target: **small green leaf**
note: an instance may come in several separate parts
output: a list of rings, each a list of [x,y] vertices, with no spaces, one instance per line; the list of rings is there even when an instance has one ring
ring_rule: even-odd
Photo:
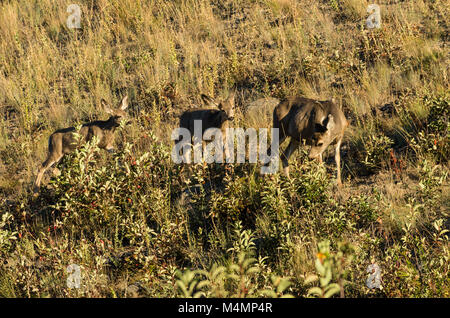
[[[277,293],[281,293],[287,289],[291,284],[291,282],[289,280],[285,279],[281,279],[277,287]]]
[[[318,280],[320,278],[317,275],[313,274],[308,276],[307,276],[305,280],[304,279],[304,284],[307,285],[314,282]]]
[[[308,294],[307,294],[308,296],[313,295],[321,297],[323,292],[321,288],[317,287],[314,287],[308,290]]]
[[[325,290],[324,298],[329,298],[334,295],[340,292],[340,286],[338,284],[334,283],[332,284],[330,284]]]

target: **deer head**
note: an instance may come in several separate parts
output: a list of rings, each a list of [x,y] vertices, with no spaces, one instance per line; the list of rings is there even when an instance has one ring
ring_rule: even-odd
[[[101,102],[104,109],[109,115],[110,113],[110,117],[108,121],[115,127],[121,126],[120,125],[121,121],[126,119],[128,114],[124,111],[127,109],[128,105],[128,95],[126,95],[122,100],[120,105],[118,108],[112,109],[103,98]]]
[[[206,105],[217,108],[223,112],[226,116],[227,121],[228,120],[233,120],[235,115],[235,91],[233,91],[229,94],[228,98],[217,103],[215,100],[208,96],[203,94],[201,96],[202,99],[205,104]]]

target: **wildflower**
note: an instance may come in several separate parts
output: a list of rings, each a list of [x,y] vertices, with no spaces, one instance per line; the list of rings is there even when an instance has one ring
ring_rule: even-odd
[[[320,252],[318,253],[317,254],[317,258],[319,259],[322,264],[324,263],[322,262],[326,259],[326,255]]]

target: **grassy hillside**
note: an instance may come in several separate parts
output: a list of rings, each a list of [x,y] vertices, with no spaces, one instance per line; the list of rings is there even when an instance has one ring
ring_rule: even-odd
[[[0,4],[0,297],[171,297],[188,296],[229,297],[263,296],[404,297],[449,297],[449,132],[449,2],[437,0],[376,1],[381,7],[381,28],[366,28],[369,1],[361,0],[163,0],[45,0],[7,1]],[[190,171],[172,162],[170,135],[182,110],[201,106],[200,93],[223,99],[232,88],[237,88],[236,104],[239,110],[232,127],[270,127],[273,102],[250,104],[261,98],[283,98],[297,94],[321,100],[335,98],[351,123],[342,145],[343,188],[336,187],[332,155],[321,165],[308,159],[304,148],[291,157],[291,178],[278,174],[266,177],[259,176],[259,166],[253,164],[195,165]],[[54,130],[108,117],[100,105],[101,98],[116,106],[125,94],[129,94],[131,123],[120,128],[116,139],[117,153],[110,154],[89,143],[59,164],[60,175],[47,175],[39,195],[33,198],[32,187],[36,172],[46,155],[48,137]],[[374,262],[381,268],[383,290],[366,288],[367,267]],[[68,6],[75,2],[81,9],[81,29],[67,28]],[[81,288],[68,288],[68,265],[80,265]]]

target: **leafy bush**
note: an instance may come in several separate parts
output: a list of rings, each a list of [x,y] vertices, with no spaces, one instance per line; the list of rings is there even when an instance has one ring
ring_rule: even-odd
[[[450,112],[449,101],[447,96],[438,96],[433,98],[425,96],[424,99],[424,106],[428,111],[428,115],[425,121],[424,128],[420,130],[411,138],[410,143],[413,150],[422,157],[424,157],[439,163],[443,163],[447,162],[450,155],[450,124],[449,120]]]
[[[369,173],[374,173],[380,170],[387,165],[388,160],[389,156],[389,151],[392,145],[393,145],[393,141],[389,137],[385,136],[381,136],[369,135],[364,143],[365,147],[365,154],[364,159],[362,162],[365,167]]]
[[[7,254],[7,253],[12,246],[14,241],[17,239],[17,234],[19,234],[15,231],[12,231],[10,226],[13,220],[13,215],[10,215],[12,214],[6,212],[2,214],[0,222],[0,255]]]
[[[65,160],[65,166],[60,175],[50,182],[53,187],[55,204],[51,206],[56,217],[54,227],[62,231],[70,233],[77,239],[82,238],[93,240],[97,237],[110,240],[117,246],[124,244],[141,244],[148,245],[152,231],[163,225],[163,221],[170,199],[163,190],[168,187],[168,172],[165,167],[169,157],[167,150],[151,134],[154,144],[153,149],[136,157],[131,144],[126,143],[121,151],[108,158],[108,163],[99,167],[96,163],[102,154],[97,146],[95,139],[78,149]]]
[[[272,275],[269,276],[266,270],[265,258],[254,258],[255,248],[254,239],[255,241],[254,233],[248,230],[244,230],[240,222],[236,222],[233,236],[235,240],[233,246],[228,251],[229,258],[226,262],[227,266],[215,264],[208,270],[200,270],[192,271],[188,269],[183,272],[179,271],[177,275],[178,277],[177,284],[180,297],[236,297],[240,298],[249,297],[292,297],[285,292],[290,284],[289,280]]]
[[[315,267],[317,271],[320,276],[314,275],[308,276],[305,280],[305,285],[313,282],[319,280],[320,287],[313,287],[308,291],[308,295],[315,295],[319,297],[325,298],[329,298],[336,294],[340,292],[341,288],[337,283],[331,283],[333,276],[332,270],[334,263],[332,258],[330,254],[330,245],[329,241],[323,241],[318,243],[318,247],[319,251],[315,263]]]

